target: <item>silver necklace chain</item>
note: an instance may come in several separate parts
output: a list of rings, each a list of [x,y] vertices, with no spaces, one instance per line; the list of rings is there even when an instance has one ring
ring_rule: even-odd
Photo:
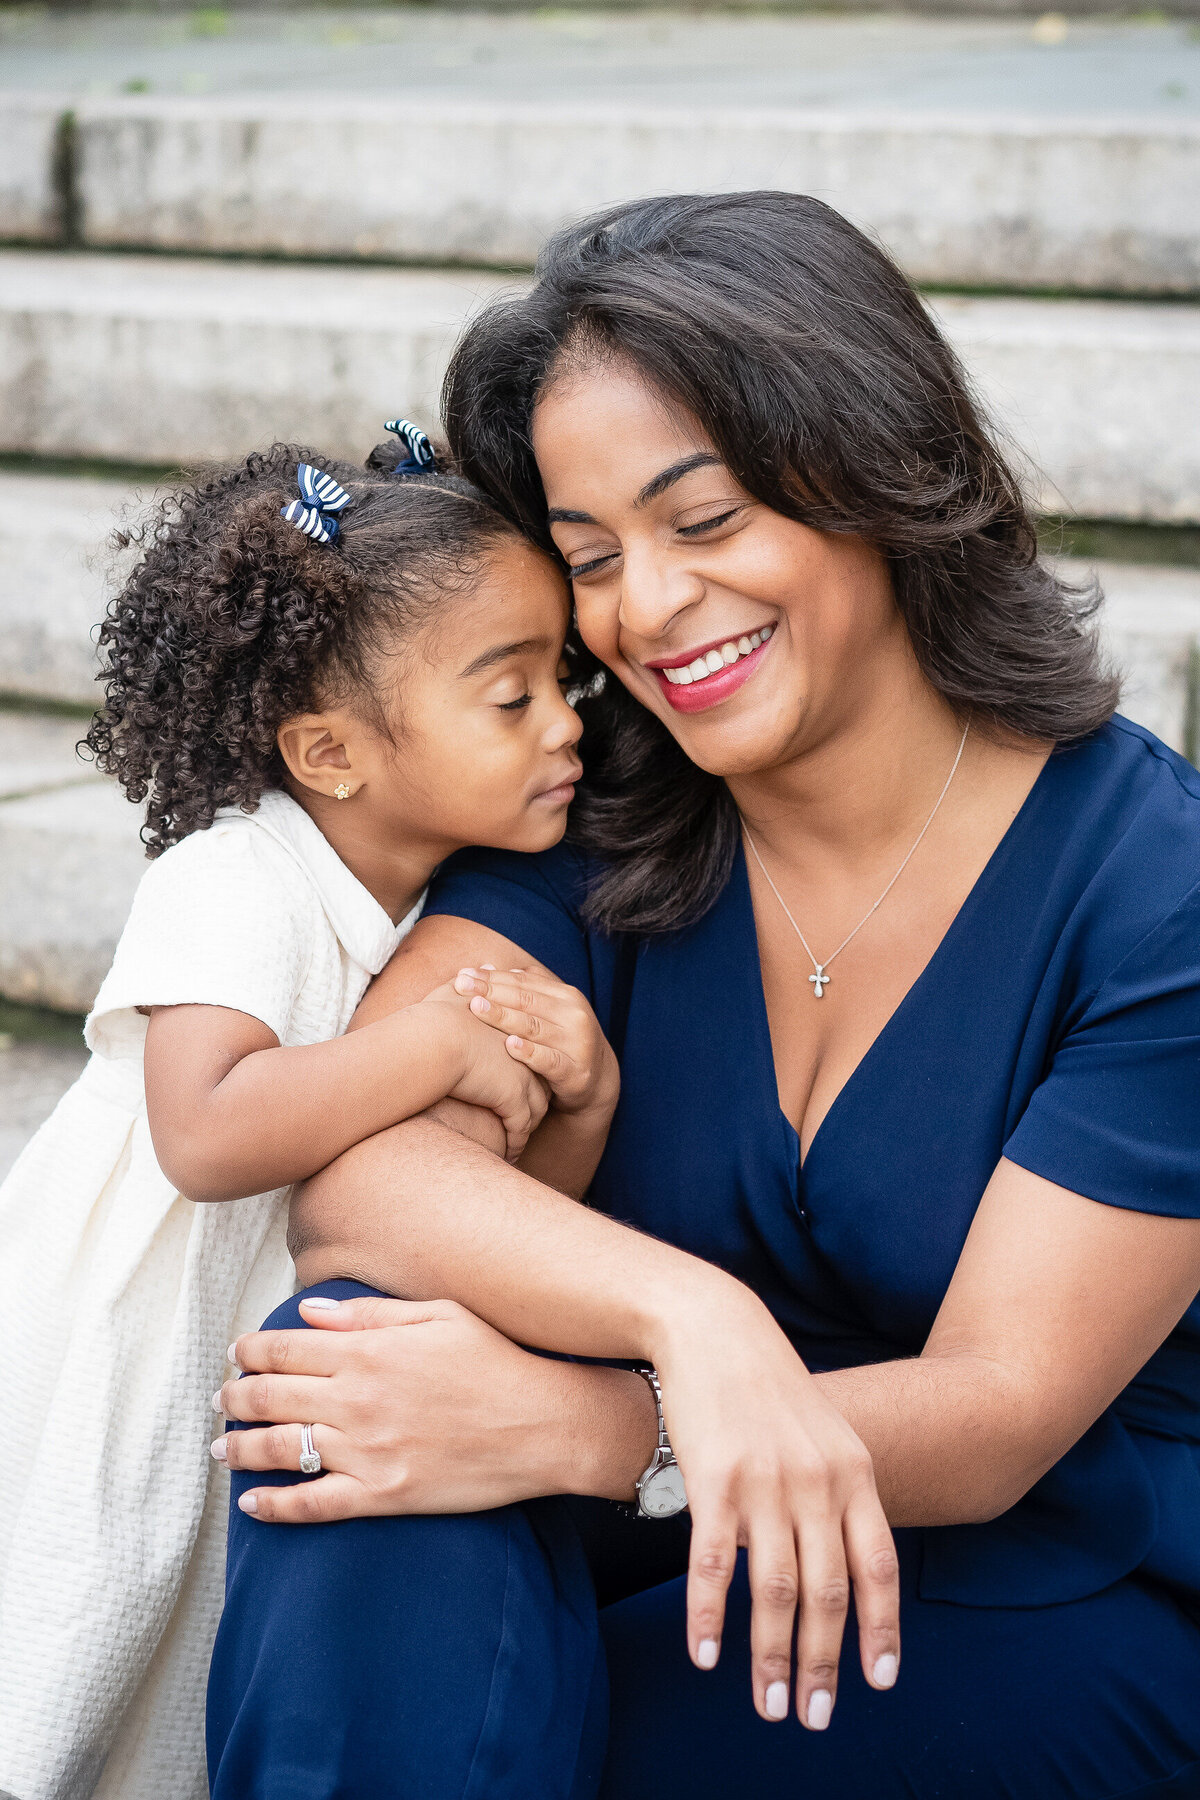
[[[899,879],[928,831],[944,800],[960,764],[969,731],[969,722],[964,728],[953,764],[942,789],[920,832],[884,890],[862,918],[824,962],[818,961],[794,916],[772,878],[763,861],[749,828],[743,819],[742,824],[747,842],[764,877],[801,942],[815,972],[808,979],[814,990],[814,997],[820,999],[831,978],[827,971],[831,963],[848,945],[879,908]]]

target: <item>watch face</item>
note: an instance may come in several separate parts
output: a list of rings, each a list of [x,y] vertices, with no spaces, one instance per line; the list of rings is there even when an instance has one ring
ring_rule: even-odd
[[[644,1481],[640,1489],[640,1508],[649,1517],[664,1518],[677,1514],[686,1508],[687,1500],[683,1474],[676,1463],[670,1463],[657,1470]]]

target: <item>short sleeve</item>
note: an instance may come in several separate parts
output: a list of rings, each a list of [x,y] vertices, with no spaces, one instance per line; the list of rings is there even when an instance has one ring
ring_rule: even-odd
[[[1067,1189],[1113,1206],[1178,1217],[1200,1217],[1200,887],[1196,888],[1122,960],[1062,1038],[1049,1068],[1004,1148],[1007,1159]]]
[[[564,981],[590,994],[593,984],[588,936],[579,911],[586,885],[586,865],[569,846],[562,846],[538,855],[474,849],[453,855],[440,869],[431,886],[423,916],[442,914],[470,919],[510,939]]]
[[[127,924],[84,1030],[90,1048],[108,1058],[141,1057],[148,1019],[136,1009],[162,1005],[205,1004],[242,1011],[264,1022],[283,1042],[307,970],[312,949],[311,891],[305,877],[287,853],[254,828],[221,823],[180,841],[150,866],[137,889]]]

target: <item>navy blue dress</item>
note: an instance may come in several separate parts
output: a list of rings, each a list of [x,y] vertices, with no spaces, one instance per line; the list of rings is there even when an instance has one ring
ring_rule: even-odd
[[[738,1574],[720,1669],[701,1675],[686,1660],[682,1614],[687,1528],[633,1523],[601,1503],[539,1502],[470,1519],[375,1520],[287,1531],[232,1514],[229,1592],[210,1692],[212,1774],[217,1800],[371,1795],[720,1800],[749,1791],[876,1800],[1200,1797],[1200,1303],[1103,1416],[1015,1508],[991,1523],[900,1532],[905,1656],[897,1689],[879,1696],[860,1678],[851,1628],[832,1728],[821,1736],[760,1721],[750,1706],[747,1585]],[[1119,719],[1078,746],[1055,752],[930,962],[835,1101],[801,1166],[797,1135],[779,1107],[745,863],[705,919],[676,935],[637,943],[588,931],[578,914],[589,871],[569,845],[536,857],[469,851],[443,869],[427,908],[487,924],[588,994],[622,1059],[622,1096],[591,1202],[730,1270],[762,1295],[810,1367],[824,1370],[919,1354],[947,1289],[982,1192],[1001,1156],[1099,1203],[1176,1216],[1200,1216],[1200,775],[1144,731]],[[323,1644],[322,1679],[296,1670]],[[287,1781],[271,1775],[287,1745]]]

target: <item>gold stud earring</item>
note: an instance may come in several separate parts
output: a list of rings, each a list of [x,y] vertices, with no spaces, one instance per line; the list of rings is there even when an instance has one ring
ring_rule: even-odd
[[[335,798],[340,801],[344,801],[350,797],[350,788],[345,782],[341,782],[336,787],[334,791]]]

